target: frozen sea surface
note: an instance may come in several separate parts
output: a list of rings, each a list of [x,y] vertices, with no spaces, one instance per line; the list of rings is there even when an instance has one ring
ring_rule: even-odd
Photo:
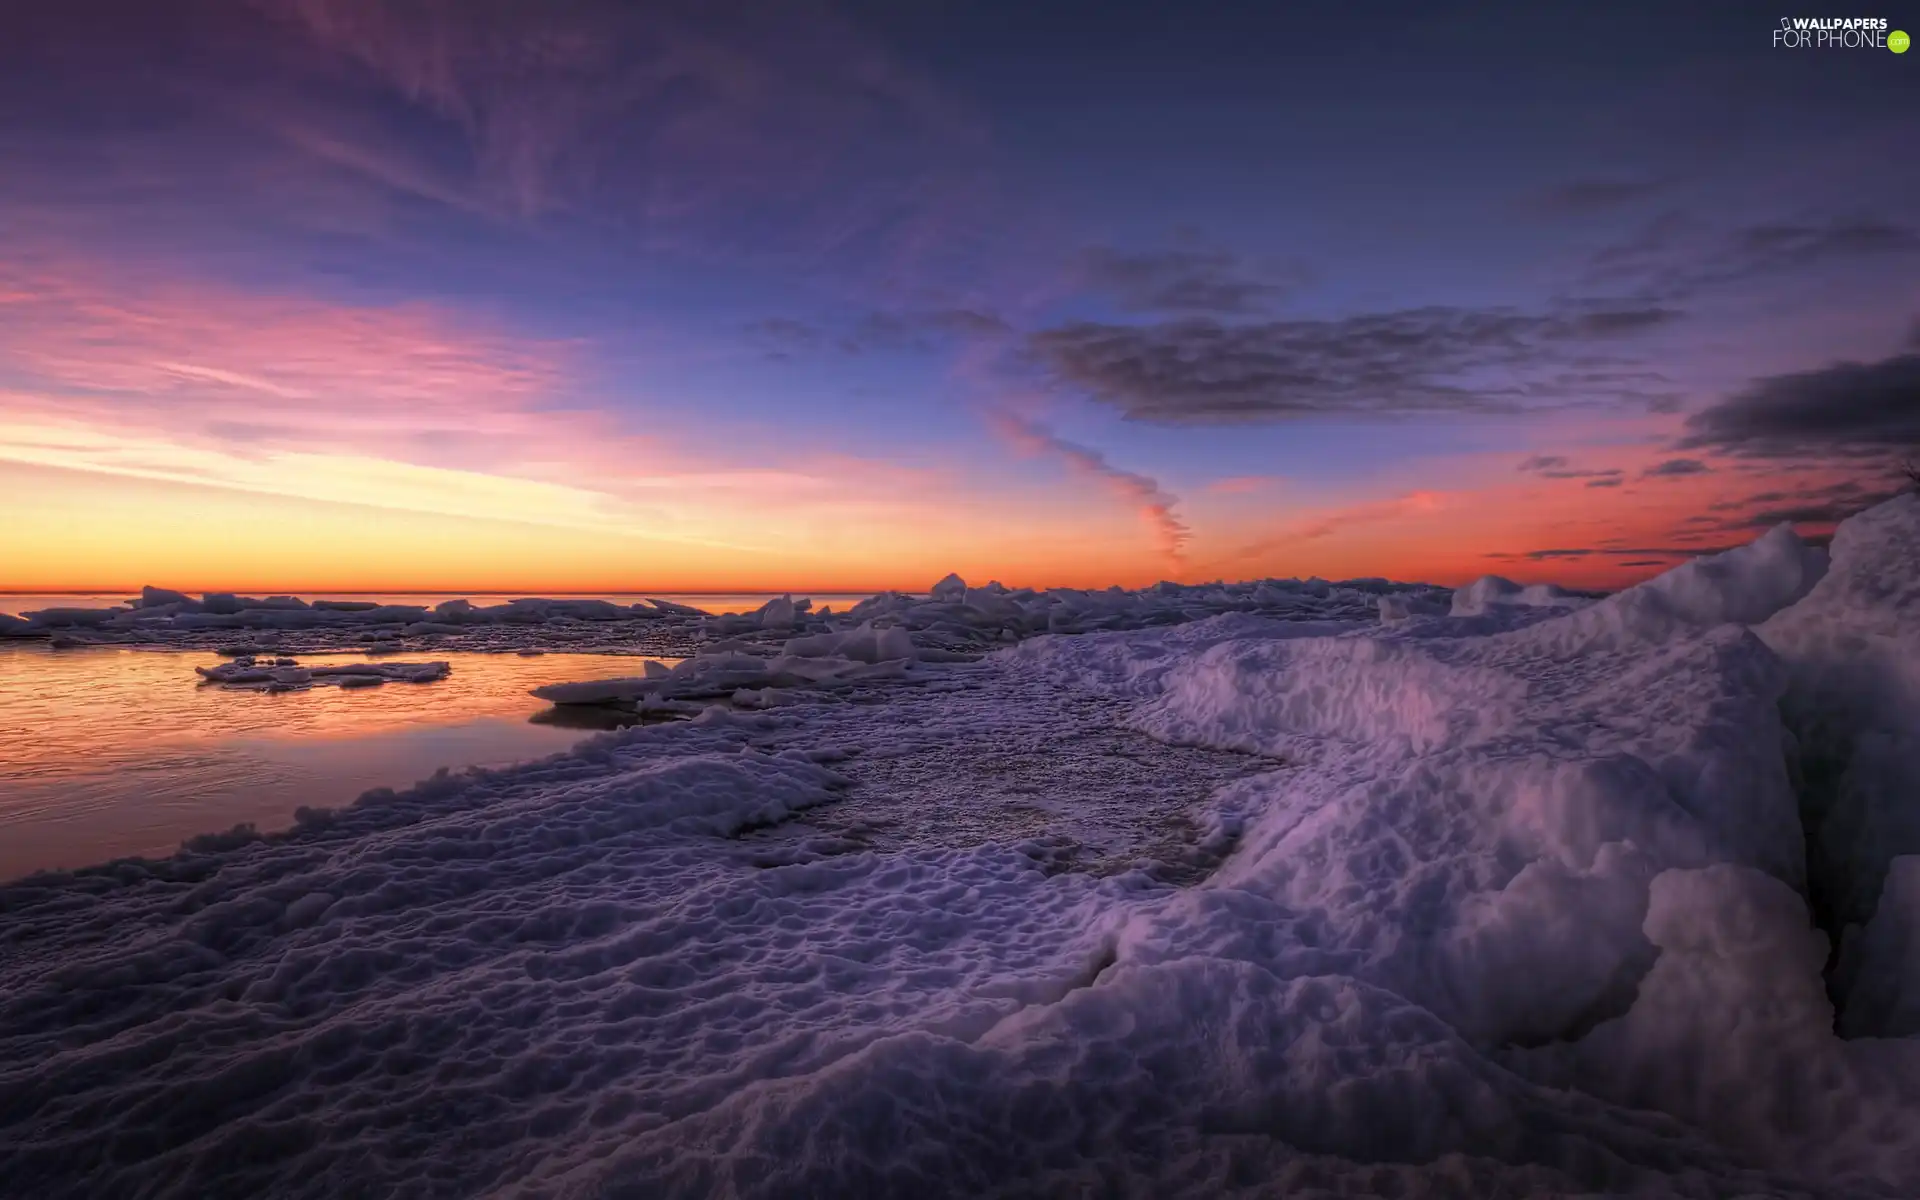
[[[1603,600],[1486,582],[1444,601],[1391,590],[1359,612],[1349,590],[1266,584],[1259,611],[1152,618],[1184,603],[1174,592],[1050,603],[1046,622],[1079,630],[952,662],[947,649],[1022,604],[944,580],[931,599],[884,604],[874,627],[754,640],[797,614],[776,607],[683,671],[638,676],[597,692],[639,705],[761,679],[693,720],[602,735],[541,763],[454,775],[303,819],[277,837],[209,839],[170,859],[38,878],[0,889],[0,1191],[19,1196],[927,1197],[932,1196],[1913,1196],[1920,1193],[1920,943],[1913,830],[1920,501],[1906,497],[1843,525],[1828,558],[1785,531]]]

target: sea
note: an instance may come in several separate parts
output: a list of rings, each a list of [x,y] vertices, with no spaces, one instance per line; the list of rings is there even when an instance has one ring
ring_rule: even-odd
[[[193,668],[225,661],[209,652],[103,646],[53,650],[42,640],[0,640],[0,879],[131,856],[165,857],[188,838],[248,823],[264,833],[290,825],[298,808],[344,805],[372,788],[404,788],[440,770],[504,766],[561,752],[596,729],[560,723],[566,716],[528,693],[544,684],[636,674],[642,659],[572,653],[535,656],[430,651],[402,659],[448,661],[453,673],[434,684],[393,683],[370,689],[321,688],[276,694],[201,686]],[[0,594],[0,612],[15,614],[53,607],[108,607],[129,598],[118,593]],[[717,613],[751,611],[775,593],[648,594]],[[339,593],[304,597],[434,606],[453,594]],[[814,594],[815,606],[849,607],[865,595]],[[303,656],[302,663],[350,661],[355,654]],[[630,605],[644,595],[602,594],[592,597]],[[513,599],[467,593],[478,604]]]

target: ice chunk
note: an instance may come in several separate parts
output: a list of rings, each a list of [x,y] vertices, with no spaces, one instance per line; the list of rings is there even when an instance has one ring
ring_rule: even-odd
[[[447,677],[451,672],[451,665],[445,661],[411,663],[403,662],[359,663],[321,666],[310,669],[313,679],[346,678],[373,675],[389,680],[412,682],[433,682]]]
[[[424,606],[412,605],[376,605],[353,613],[353,618],[359,621],[369,623],[417,623],[426,621],[428,611]]]
[[[619,677],[552,684],[532,689],[531,695],[557,705],[594,705],[630,701],[658,690],[660,679],[650,673],[649,677]],[[650,668],[659,664],[648,663]]]
[[[131,610],[119,607],[100,609],[69,607],[56,607],[28,612],[21,614],[34,625],[45,628],[101,627]]]
[[[133,603],[133,607],[141,609],[151,609],[169,605],[176,606],[176,611],[192,611],[199,608],[199,604],[182,592],[159,588],[149,585],[142,588],[141,596]]]
[[[1475,580],[1466,586],[1455,591],[1451,606],[1452,615],[1459,616],[1477,615],[1484,612],[1489,605],[1509,601],[1524,591],[1521,585],[1503,577],[1488,575]]]
[[[1828,942],[1810,923],[1801,897],[1777,880],[1738,865],[1724,864],[1698,870],[1666,872],[1654,880],[1646,920],[1647,936],[1661,951],[1627,1015],[1604,1023],[1576,1044],[1536,1052],[1568,1082],[1615,1101],[1674,1114],[1756,1160],[1840,1187],[1858,1185],[1876,1194],[1920,1195],[1920,1039],[1842,1042],[1833,1032],[1833,1013],[1821,978]]]
[[[456,634],[463,632],[462,626],[444,621],[416,621],[404,625],[400,631],[403,636],[439,635]]]
[[[752,615],[756,617],[759,627],[766,629],[789,629],[793,627],[796,617],[796,607],[790,595],[783,595],[767,602]]]
[[[916,655],[916,649],[908,632],[899,626],[876,628],[870,620],[854,629],[790,639],[783,644],[783,654],[796,657],[839,657],[867,663],[874,663],[891,659],[913,659]]]
[[[213,667],[195,667],[195,671],[207,683],[239,687],[265,687],[271,690],[291,690],[329,683],[345,686],[368,686],[367,680],[427,683],[446,678],[451,672],[450,663],[443,661],[411,663],[402,662],[333,664],[305,668],[289,657],[265,662],[250,655],[240,655],[229,662]]]
[[[1418,616],[1436,616],[1448,612],[1447,608],[1433,600],[1416,593],[1403,592],[1380,595],[1377,601],[1379,617],[1382,622],[1388,623],[1405,621]]]
[[[1750,545],[1693,560],[1623,593],[1644,601],[1658,596],[1673,615],[1696,626],[1722,622],[1756,624],[1804,597],[1827,570],[1827,553],[1804,544],[1789,524],[1778,525]]]
[[[933,601],[959,601],[966,598],[968,590],[966,583],[957,573],[950,573],[931,587],[929,595]]]
[[[1573,609],[1592,603],[1591,598],[1576,595],[1551,584],[1522,585],[1498,576],[1487,575],[1452,593],[1450,612],[1454,616],[1479,616],[1503,607],[1546,609]]]
[[[712,615],[701,609],[675,602],[657,598],[649,598],[647,602],[660,612],[672,615],[689,616],[707,616]]]

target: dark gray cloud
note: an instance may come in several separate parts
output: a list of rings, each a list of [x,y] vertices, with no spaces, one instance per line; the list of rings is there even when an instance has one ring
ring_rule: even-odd
[[[1676,478],[1708,473],[1712,470],[1707,464],[1697,459],[1685,458],[1668,459],[1642,472],[1642,478]]]
[[[1638,561],[1621,565],[1666,565],[1667,561],[1721,553],[1748,543],[1744,542],[1723,542],[1705,546],[1637,547],[1590,547],[1554,548],[1522,552],[1490,553],[1485,557],[1510,561],[1541,561],[1578,559],[1594,557],[1633,559]]]
[[[1780,523],[1805,524],[1831,524],[1840,522],[1898,493],[1888,492],[1852,501],[1839,500],[1760,510],[1749,514],[1738,523],[1741,528],[1770,528]]]
[[[1676,310],[1659,307],[1644,307],[1592,312],[1576,319],[1580,336],[1601,337],[1641,332],[1669,323],[1680,315]]]
[[[1839,363],[1820,369],[1765,378],[1736,394],[1689,417],[1681,449],[1709,448],[1721,453],[1758,457],[1877,457],[1920,446],[1920,352],[1871,363]]]
[[[891,313],[875,312],[860,320],[851,331],[837,336],[815,325],[786,318],[769,318],[748,323],[743,330],[751,341],[763,349],[769,358],[788,359],[797,354],[832,348],[849,355],[873,351],[927,352],[951,341],[1007,336],[1012,328],[997,315],[975,309],[951,308]]]
[[[1620,565],[1666,565],[1670,560],[1690,558],[1700,555],[1718,553],[1742,543],[1729,543],[1711,547],[1562,547],[1520,552],[1499,552],[1486,554],[1486,558],[1509,561],[1545,561],[1582,559],[1596,557],[1633,559],[1637,561]]]
[[[1622,485],[1624,479],[1617,477],[1591,479],[1585,486],[1589,488],[1615,488]]]
[[[1618,469],[1582,469],[1572,467],[1566,457],[1554,455],[1536,455],[1523,460],[1516,469],[1523,473],[1532,473],[1547,479],[1607,479],[1621,477],[1624,473]]]
[[[1082,389],[1133,419],[1173,424],[1266,421],[1329,415],[1386,416],[1428,413],[1511,413],[1633,394],[1631,377],[1607,389],[1566,378],[1609,366],[1633,367],[1597,351],[1674,320],[1681,314],[1665,307],[1610,308],[1583,304],[1548,313],[1436,306],[1325,320],[1298,319],[1228,324],[1199,318],[1138,325],[1079,322],[1032,334],[1028,349],[1059,382]]]
[[[843,348],[855,353],[867,350],[927,351],[946,341],[1003,336],[1012,331],[1006,322],[996,315],[975,309],[952,308],[891,313],[876,312],[863,319],[850,336],[840,342]]]
[[[1802,487],[1792,491],[1771,490],[1709,505],[1709,512],[1720,515],[1688,519],[1708,523],[1725,532],[1770,528],[1783,522],[1795,524],[1834,524],[1897,495],[1901,489],[1891,471],[1814,487]]]
[[[1612,211],[1653,196],[1668,186],[1665,180],[1603,179],[1594,178],[1570,181],[1535,195],[1525,206],[1529,211],[1546,216],[1583,216]]]
[[[1285,280],[1265,277],[1236,255],[1214,250],[1178,249],[1130,253],[1099,246],[1083,253],[1079,267],[1087,286],[1110,296],[1125,311],[1191,315],[1242,316],[1263,313],[1302,279],[1298,269],[1287,271]]]
[[[743,329],[750,342],[762,351],[764,357],[775,360],[787,360],[798,354],[818,349],[823,336],[820,330],[806,322],[785,318],[768,318],[748,323]]]
[[[1652,220],[1630,239],[1598,251],[1587,263],[1586,284],[1628,288],[1636,295],[1668,302],[1680,302],[1702,291],[1744,285],[1849,261],[1878,261],[1920,253],[1920,233],[1908,226],[1866,216],[1832,217],[1816,220],[1771,222],[1718,232],[1695,218],[1669,212]]]
[[[1777,491],[1770,491],[1738,500],[1721,501],[1708,505],[1709,512],[1737,511],[1755,504],[1770,503],[1777,503],[1788,499],[1788,493]],[[1689,517],[1688,521],[1707,521],[1715,518]]]

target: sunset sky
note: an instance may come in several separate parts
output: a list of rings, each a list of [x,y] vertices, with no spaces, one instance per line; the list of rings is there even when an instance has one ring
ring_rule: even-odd
[[[0,83],[0,589],[490,590],[921,589],[942,575],[1076,586],[1319,574],[1461,582],[1483,574],[1611,587],[1794,519],[1809,534],[1891,490],[1894,464],[1920,444],[1920,53],[1772,47],[1778,15],[1749,4],[1264,5],[867,0],[855,4],[304,0],[7,5]],[[1920,33],[1920,7],[1883,14]]]

